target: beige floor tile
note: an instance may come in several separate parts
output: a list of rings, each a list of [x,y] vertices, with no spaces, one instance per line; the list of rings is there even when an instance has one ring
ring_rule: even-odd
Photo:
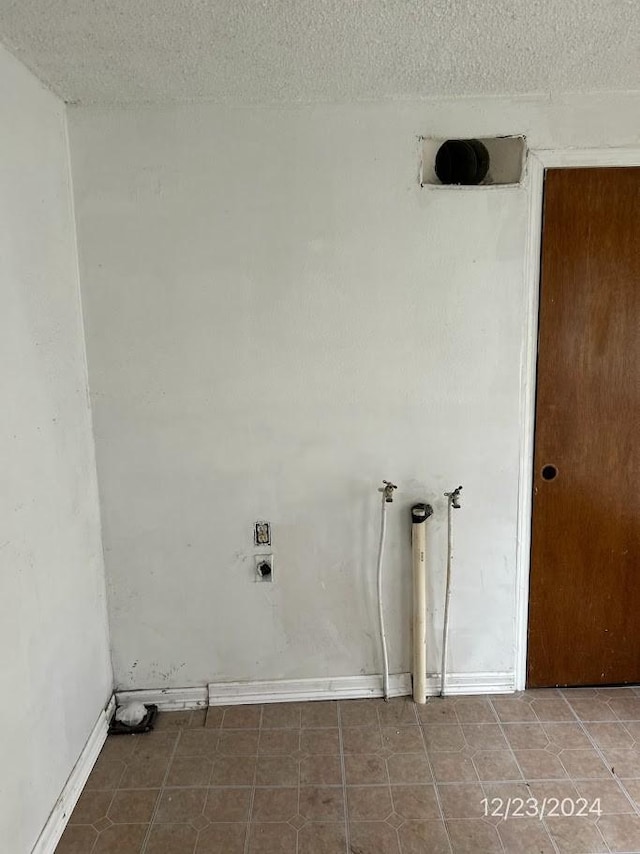
[[[462,697],[455,700],[455,709],[457,717],[460,723],[495,723],[497,719],[495,712],[489,700],[483,697]]]
[[[505,722],[534,722],[538,720],[528,700],[508,697],[491,700],[500,721]]]
[[[139,854],[149,826],[140,824],[121,824],[109,827],[100,833],[91,854]],[[188,849],[183,849],[182,854],[192,854]],[[174,852],[167,852],[167,854],[174,854]]]
[[[299,831],[298,838],[298,854],[343,854],[346,850],[346,834],[344,822],[320,823],[308,824]]]
[[[633,748],[634,740],[627,730],[621,723],[607,722],[600,722],[598,723],[585,723],[585,729],[589,735],[600,748]]]
[[[595,750],[591,749],[580,750],[568,749],[562,751],[558,757],[570,777],[575,779],[594,778],[605,778],[610,776],[609,770]]]
[[[383,748],[387,748],[395,753],[409,753],[413,752],[420,753],[424,752],[425,748],[425,744],[419,727],[415,726],[382,726],[381,731]]]
[[[450,854],[450,847],[445,826],[441,819],[429,821],[407,821],[397,830],[402,854]]]
[[[428,752],[448,752],[461,750],[466,747],[466,742],[461,724],[425,724],[423,727],[425,741]]]
[[[245,840],[247,832],[247,825],[243,823],[237,824],[220,824],[213,824],[199,832],[196,848],[196,854],[244,854]]]
[[[352,821],[350,825],[350,835],[351,851],[357,854],[400,854],[398,835],[395,829],[382,821]]]
[[[336,728],[309,728],[301,730],[300,737],[300,750],[304,753],[315,755],[320,754],[340,754],[340,741],[339,730]]]
[[[375,726],[357,727],[342,727],[342,733],[343,747],[344,753],[375,753],[382,748],[382,739],[380,727],[376,724]]]
[[[204,727],[206,723],[208,708],[201,708],[192,711],[192,718],[190,724],[190,728]]]
[[[536,716],[540,721],[545,722],[561,721],[570,722],[575,721],[575,717],[569,704],[561,697],[550,699],[539,697],[535,697],[530,704]]]
[[[635,852],[640,851],[640,815],[604,815],[597,822],[599,829],[612,852]]]
[[[513,751],[518,763],[526,780],[543,779],[559,779],[567,777],[568,775],[564,767],[557,757],[545,750],[518,750]]]
[[[293,818],[298,812],[298,787],[278,787],[276,788],[256,788],[254,796],[251,820],[257,822],[285,822]]]
[[[260,726],[262,710],[262,705],[238,705],[229,707],[225,710],[222,725],[222,729],[255,729]]]
[[[456,854],[477,854],[481,852],[485,854],[502,854],[503,850],[496,828],[481,819],[468,819],[466,820],[447,820],[446,825],[451,841],[452,851]]]
[[[207,792],[207,788],[176,788],[174,789],[164,789],[161,795],[155,818],[153,823],[179,823],[188,822],[193,818],[203,813]]]
[[[192,710],[183,710],[179,711],[159,712],[154,725],[154,731],[160,731],[170,729],[189,728],[191,724],[192,714]]]
[[[538,818],[520,818],[499,823],[496,828],[506,854],[552,854],[555,850],[550,837],[543,823]]]
[[[249,817],[249,810],[251,798],[251,788],[210,788],[207,793],[203,814],[210,822],[246,822]]]
[[[541,723],[504,723],[503,729],[509,744],[513,749],[545,749],[549,743],[549,739]]]
[[[344,793],[342,787],[312,786],[301,786],[299,792],[299,803],[298,814],[310,821],[333,822],[343,820],[345,814]]]
[[[346,782],[348,785],[371,784],[386,784],[388,780],[387,765],[383,757],[373,754],[361,754],[355,753],[346,755],[344,758]]]
[[[502,749],[506,749],[508,746],[503,734],[501,726],[497,724],[487,723],[464,723],[461,727],[464,739],[467,746],[473,750],[478,749],[485,750]]]
[[[519,798],[525,801],[531,796],[531,790],[534,784],[529,784],[522,781],[507,781],[505,782],[484,782],[481,784],[487,803],[483,802],[481,813],[482,817],[488,817],[490,813],[509,799]]]
[[[215,706],[211,706],[207,710],[204,726],[208,728],[216,729],[221,727],[224,717],[225,707]]]
[[[69,820],[69,824],[93,824],[97,821],[106,816],[114,796],[114,790],[90,790],[85,789],[81,795],[75,807]]]
[[[640,810],[640,780],[627,779],[620,782],[621,784],[632,800]]]
[[[306,728],[338,727],[338,703],[334,701],[316,701],[302,704],[301,715],[301,727]]]
[[[66,828],[55,850],[55,854],[86,854],[92,850],[98,835],[97,831],[93,827],[85,825],[73,825],[69,824]]]
[[[291,756],[284,755],[280,756],[259,756],[257,760],[255,782],[257,786],[297,786],[299,781],[299,761]]]
[[[258,748],[258,754],[263,755],[290,755],[298,751],[300,743],[300,730],[296,729],[272,729],[270,730],[262,730],[260,734]]]
[[[210,780],[210,785],[215,786],[238,786],[253,785],[254,777],[256,770],[256,757],[250,756],[235,756],[233,757],[219,757],[214,760]]]
[[[621,814],[633,812],[633,807],[618,781],[609,779],[588,781],[576,781],[575,785],[581,798],[587,800],[587,812],[597,801],[603,814]]]
[[[395,785],[391,787],[391,794],[394,811],[405,820],[428,820],[440,818],[440,811],[434,786],[430,785]]]
[[[635,749],[606,749],[602,751],[604,755],[609,769],[615,776],[623,779],[628,778],[640,778],[640,750]]]
[[[388,701],[377,706],[378,719],[381,726],[396,725],[417,725],[418,719],[416,711],[419,707],[414,704],[410,699],[403,697],[393,698]]]
[[[607,852],[607,846],[596,825],[586,818],[578,817],[545,818],[545,823],[550,834],[562,854],[599,854],[599,852]]]
[[[478,778],[482,781],[501,781],[518,780],[522,779],[522,775],[513,754],[510,750],[494,750],[490,751],[479,751],[474,754],[473,759],[473,763],[477,771]]]
[[[566,748],[573,749],[585,749],[591,747],[591,743],[589,738],[581,725],[576,723],[563,723],[549,722],[542,725],[550,744],[562,749]]]
[[[640,697],[628,695],[623,696],[615,696],[607,702],[609,706],[620,720],[629,721],[640,721]]]
[[[443,815],[445,819],[464,818],[482,818],[484,813],[483,800],[485,796],[482,785],[478,784],[438,784],[437,788]]]
[[[350,821],[377,821],[385,819],[393,812],[393,808],[389,786],[367,786],[363,787],[347,786],[347,802],[348,814]]]
[[[162,757],[145,760],[141,759],[128,763],[122,776],[119,783],[119,788],[123,789],[156,788],[160,787],[163,783],[169,764],[169,757]]]
[[[116,789],[126,769],[124,762],[118,760],[114,761],[105,759],[100,755],[91,772],[85,785],[85,789]]]
[[[580,796],[574,782],[569,779],[565,780],[539,781],[531,781],[529,785],[530,793],[530,797],[534,798],[537,802],[535,806],[537,816],[542,811],[543,817],[548,814],[548,810],[554,806],[554,811],[560,815],[560,809],[559,805],[564,799],[568,798],[577,801]],[[558,804],[554,804],[557,800]]]
[[[365,726],[378,725],[377,702],[368,700],[347,700],[339,702],[340,720],[343,727]]]
[[[176,824],[156,825],[152,828],[146,850],[146,854],[193,854],[197,837],[196,831],[189,824],[177,823]]]
[[[152,731],[143,735],[128,738],[135,738],[135,745],[133,753],[129,761],[136,761],[159,758],[170,758],[173,754],[176,747],[182,737],[186,735],[186,730],[168,730],[159,732]]]
[[[460,752],[442,752],[438,753],[433,753],[430,760],[435,780],[439,782],[477,782],[479,778],[474,761],[468,756]]]
[[[424,753],[412,753],[410,754],[395,754],[388,757],[386,761],[389,778],[390,783],[427,783],[432,781],[432,775],[428,759]],[[345,757],[345,768],[346,762],[350,757]]]
[[[131,757],[136,748],[137,744],[141,737],[132,735],[125,736],[121,735],[108,736],[100,754],[101,758],[108,761],[125,761]]]
[[[201,729],[203,730],[189,730],[181,732],[175,751],[175,756],[204,756],[213,757],[216,752],[219,740],[218,730]]]
[[[297,844],[297,831],[288,824],[274,822],[272,823],[254,823],[250,826],[249,835],[249,845],[248,850],[249,854],[296,854]]]
[[[275,703],[264,705],[262,713],[261,727],[264,729],[276,728],[299,729],[301,725],[301,704],[295,703]]]
[[[159,789],[143,789],[141,790],[120,790],[116,792],[107,814],[108,818],[115,823],[148,823],[152,820],[155,807],[160,793]]]
[[[573,710],[579,719],[583,721],[590,721],[594,722],[601,721],[616,721],[617,717],[606,701],[597,697],[592,697],[584,698],[571,696],[567,698]]]
[[[636,747],[640,747],[640,721],[626,721],[623,725],[626,730],[631,736],[634,740]]]
[[[166,786],[207,786],[209,782],[213,766],[213,762],[210,758],[201,756],[195,757],[180,757],[174,758],[170,766],[166,780]]]
[[[232,756],[247,755],[255,755],[258,751],[258,744],[259,730],[246,730],[226,731],[222,730],[219,736],[217,749],[219,754]]]
[[[456,699],[452,698],[443,698],[436,697],[427,700],[426,704],[416,706],[417,715],[421,722],[427,724],[441,724],[446,723],[455,724],[459,722],[456,712]]]

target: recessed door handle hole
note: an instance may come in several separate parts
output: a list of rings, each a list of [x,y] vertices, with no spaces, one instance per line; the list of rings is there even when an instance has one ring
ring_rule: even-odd
[[[541,473],[543,480],[547,481],[551,481],[555,479],[558,473],[558,470],[556,466],[551,464],[546,464],[542,469]]]

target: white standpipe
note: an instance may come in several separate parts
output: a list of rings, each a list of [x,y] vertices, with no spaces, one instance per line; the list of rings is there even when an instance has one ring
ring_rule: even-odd
[[[389,698],[389,670],[387,644],[384,622],[383,605],[382,580],[382,571],[384,547],[386,534],[386,504],[393,502],[393,492],[397,486],[385,480],[383,483],[383,487],[378,490],[382,493],[382,503],[380,537],[378,557],[377,572],[378,606],[381,641],[383,658],[383,693],[385,700]]]
[[[460,486],[449,493],[444,493],[448,500],[447,513],[447,559],[446,582],[442,650],[441,677],[441,682],[440,695],[444,697],[445,691],[447,656],[450,599],[451,593],[451,572],[453,552],[452,545],[452,509],[460,509],[459,499],[462,486]]]
[[[413,701],[420,704],[426,703],[426,629],[427,624],[426,615],[426,521],[433,512],[431,505],[421,503],[413,506],[411,511],[412,521],[413,601]]]

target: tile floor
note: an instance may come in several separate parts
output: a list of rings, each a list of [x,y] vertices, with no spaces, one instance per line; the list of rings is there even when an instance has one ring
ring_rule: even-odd
[[[459,852],[490,854],[565,852],[640,852],[640,688],[527,691],[518,695],[430,699],[423,708],[406,699],[300,703],[234,707],[161,714],[153,734],[109,737],[57,849],[57,854],[429,854]],[[588,811],[595,799],[600,798],[601,817]],[[507,808],[536,815],[503,817]],[[562,816],[562,809],[587,814]],[[502,814],[485,816],[485,806]]]

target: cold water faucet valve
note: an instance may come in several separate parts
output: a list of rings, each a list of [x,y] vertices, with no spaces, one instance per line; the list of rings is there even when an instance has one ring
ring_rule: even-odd
[[[445,497],[448,497],[451,505],[455,509],[460,509],[460,493],[462,489],[462,484],[449,493],[444,493]]]
[[[398,487],[389,481],[383,480],[383,487],[378,490],[384,494],[384,500],[388,503],[392,503],[393,499],[393,493]]]

